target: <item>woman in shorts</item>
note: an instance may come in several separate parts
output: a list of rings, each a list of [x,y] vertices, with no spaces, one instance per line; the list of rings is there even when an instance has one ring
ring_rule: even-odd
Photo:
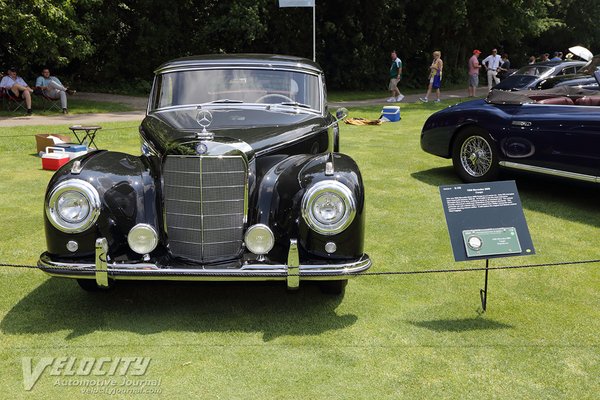
[[[431,93],[432,89],[436,89],[436,102],[440,102],[440,91],[442,75],[443,66],[443,62],[441,58],[441,51],[433,51],[433,59],[432,63],[430,67],[429,82],[428,89],[425,97],[419,99],[423,102],[428,102],[428,98]]]

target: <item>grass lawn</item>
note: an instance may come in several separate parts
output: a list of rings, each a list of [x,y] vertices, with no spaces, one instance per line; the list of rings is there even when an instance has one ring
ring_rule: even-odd
[[[29,393],[23,390],[22,357],[129,357],[151,357],[145,379],[160,379],[161,394],[144,396],[152,398],[251,399],[364,399],[597,398],[600,382],[600,265],[594,265],[491,272],[487,314],[479,314],[479,289],[483,283],[483,273],[362,277],[350,281],[344,299],[321,295],[316,287],[304,285],[298,293],[287,294],[283,284],[192,284],[160,283],[122,284],[109,293],[86,294],[73,281],[50,278],[36,270],[0,268],[0,394],[8,398],[82,398],[81,386],[62,386],[67,376],[53,376],[48,369]],[[449,161],[425,154],[419,147],[419,133],[425,118],[445,104],[402,104],[402,121],[379,126],[341,127],[341,150],[353,156],[362,169],[367,195],[366,250],[375,262],[372,271],[385,271],[482,266],[482,262],[454,264],[437,185],[457,182]],[[506,179],[516,179],[537,255],[493,261],[492,265],[536,263],[599,258],[598,239],[600,232],[600,194],[595,186],[507,173]],[[45,247],[42,219],[44,187],[53,173],[41,170],[32,134],[43,132],[68,133],[54,126],[0,129],[0,262],[33,264]],[[130,123],[104,123],[97,141],[102,148],[138,153],[137,127]],[[350,108],[350,117],[377,118],[381,107]],[[143,398],[135,394],[116,397]]]
[[[103,102],[80,99],[76,96],[69,96],[68,101],[69,113],[72,114],[96,113],[119,112],[133,111],[133,108],[125,104],[119,103]],[[42,100],[37,96],[33,96],[32,105],[32,109],[35,115],[45,115],[49,116],[61,114],[61,111],[52,110],[50,111],[44,111],[45,106],[42,104]],[[0,117],[10,117],[23,116],[26,111],[20,110],[13,112],[7,111],[3,103],[0,112]],[[60,102],[56,103],[60,106]]]

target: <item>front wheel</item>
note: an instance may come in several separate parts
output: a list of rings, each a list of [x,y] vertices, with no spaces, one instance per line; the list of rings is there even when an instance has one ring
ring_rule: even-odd
[[[483,130],[478,128],[468,128],[458,133],[453,145],[452,155],[453,165],[456,172],[463,181],[470,183],[476,183],[486,181],[494,181],[498,176],[499,172],[497,152],[495,146],[488,133]]]

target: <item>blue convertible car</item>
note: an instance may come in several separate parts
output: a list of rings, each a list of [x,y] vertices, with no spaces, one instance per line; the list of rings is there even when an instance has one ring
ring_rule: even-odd
[[[430,116],[425,123],[421,135],[421,146],[424,151],[442,157],[452,159],[455,171],[463,181],[474,183],[496,179],[501,167],[528,171],[600,183],[600,92],[570,87],[561,87],[547,90],[510,92],[492,90],[486,99],[469,101],[449,107]],[[600,81],[600,72],[596,72],[596,79]]]

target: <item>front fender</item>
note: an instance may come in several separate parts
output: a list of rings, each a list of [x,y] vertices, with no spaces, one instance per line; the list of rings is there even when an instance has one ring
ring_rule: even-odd
[[[256,217],[256,223],[262,223],[270,226],[275,235],[275,246],[269,254],[270,259],[286,262],[290,239],[298,239],[301,261],[339,260],[356,259],[363,255],[364,233],[364,189],[360,172],[355,162],[344,154],[332,153],[330,154],[292,156],[274,165],[265,175],[258,189]],[[335,180],[347,186],[356,198],[356,213],[352,223],[343,231],[335,235],[323,235],[311,230],[302,217],[301,205],[304,194],[309,187],[324,180]],[[332,254],[325,252],[325,245],[328,241],[336,244],[337,250]],[[333,162],[333,175],[325,175],[327,162]]]
[[[44,211],[46,238],[48,253],[59,257],[70,258],[87,257],[94,254],[96,237],[106,237],[109,241],[110,254],[113,260],[125,255],[132,260],[141,256],[132,253],[127,246],[127,235],[130,229],[138,223],[150,224],[160,232],[156,201],[156,184],[149,165],[145,157],[138,157],[118,152],[98,151],[78,159],[82,167],[79,172],[72,170],[74,160],[68,163],[56,172],[49,183],[45,198]],[[84,232],[78,233],[64,233],[53,226],[45,213],[51,191],[57,184],[73,179],[84,180],[92,185],[98,192],[101,203],[101,209],[97,222]],[[66,245],[71,240],[78,242],[78,249],[74,252],[67,250]]]

